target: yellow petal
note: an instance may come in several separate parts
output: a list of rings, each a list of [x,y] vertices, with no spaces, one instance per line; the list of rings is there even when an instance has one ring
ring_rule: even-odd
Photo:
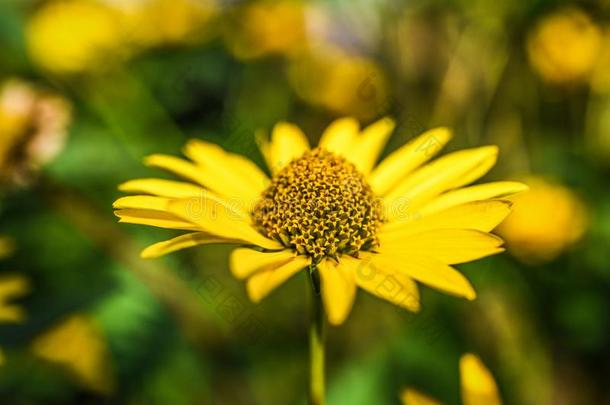
[[[232,240],[211,235],[201,232],[185,234],[165,241],[159,242],[148,247],[141,252],[141,257],[145,259],[153,259],[180,250],[200,245],[208,244],[231,243],[239,243],[239,241]]]
[[[0,278],[0,322],[22,322],[25,318],[25,313],[23,309],[16,305],[9,305],[8,302],[13,299],[24,295],[29,292],[30,286],[27,279],[18,275],[11,275]]]
[[[427,216],[413,218],[407,221],[401,221],[400,218],[394,221],[383,225],[379,233],[380,238],[388,241],[393,240],[403,239],[411,235],[435,229],[473,229],[485,232],[490,232],[510,214],[512,203],[508,201],[500,200],[489,200],[485,201],[475,201],[455,206]]]
[[[341,261],[337,263],[329,259],[325,259],[320,262],[317,267],[320,275],[321,285],[321,292],[328,319],[331,324],[336,325],[342,324],[350,313],[355,298],[356,288],[353,269],[349,261]]]
[[[476,293],[468,280],[460,273],[451,267],[439,261],[429,257],[417,256],[406,256],[398,252],[382,252],[378,254],[372,255],[372,263],[381,268],[394,268],[406,275],[420,282],[445,292],[472,300],[476,297]]]
[[[460,372],[461,380],[462,398],[464,405],[501,405],[501,401],[496,383],[492,375],[478,357],[473,354],[468,353],[463,356],[460,361]]]
[[[32,351],[39,357],[62,366],[72,373],[82,384],[96,391],[109,394],[113,389],[114,383],[111,366],[108,360],[110,356],[106,341],[95,323],[89,318],[83,315],[73,315],[53,327],[48,331],[37,337],[32,344]]]
[[[293,259],[276,269],[272,269],[259,272],[250,277],[247,282],[247,289],[250,299],[254,302],[258,302],[268,295],[271,291],[298,272],[309,266],[310,262],[310,259],[304,256],[296,256]]]
[[[115,201],[112,208],[119,209],[129,209],[150,210],[155,211],[166,212],[169,202],[173,200],[168,198],[152,196],[129,196],[120,198]]]
[[[26,294],[30,291],[30,285],[27,279],[20,275],[8,275],[0,278],[0,302],[6,301],[15,297],[22,296]]]
[[[20,307],[15,305],[0,304],[0,322],[7,323],[18,323],[23,322],[25,318],[25,314],[24,310]]]
[[[485,200],[495,198],[502,198],[528,190],[528,186],[519,182],[504,181],[500,182],[494,182],[477,185],[459,189],[443,194],[426,204],[420,211],[422,215],[426,215],[446,209],[453,206],[479,200]]]
[[[115,215],[120,218],[119,222],[124,223],[145,225],[168,229],[185,230],[198,230],[197,226],[189,222],[183,220],[169,213],[159,211],[136,209],[121,209],[114,212]]]
[[[435,400],[430,397],[419,392],[413,389],[405,389],[401,394],[401,400],[404,405],[441,405],[441,402]]]
[[[409,176],[388,193],[384,200],[384,206],[390,220],[403,213],[395,209],[397,205],[407,204],[409,212],[414,213],[422,206],[445,191],[468,184],[486,174],[496,162],[498,150],[494,145],[456,152],[445,156],[421,168]]]
[[[500,247],[504,242],[498,237],[481,231],[464,229],[439,229],[416,234],[403,239],[393,240],[380,240],[382,252],[407,257],[414,255],[420,255],[432,258],[446,264],[457,264],[471,261],[502,252],[504,249]]]
[[[365,175],[370,173],[383,149],[395,126],[395,121],[389,117],[385,117],[370,125],[364,129],[359,137],[355,139],[346,157],[349,160]]]
[[[452,137],[452,133],[447,127],[438,127],[425,132],[396,151],[391,154],[378,165],[371,174],[368,179],[370,185],[377,195],[383,195],[387,192],[408,174],[422,165],[439,152]]]
[[[187,182],[174,181],[150,178],[152,179],[138,179],[127,181],[119,186],[119,190],[128,193],[133,193],[148,194],[162,197],[173,198],[186,198],[198,196],[206,190],[201,187]]]
[[[206,187],[208,182],[201,170],[195,164],[184,159],[162,154],[154,154],[145,158],[144,161],[145,165],[158,168],[172,173],[178,176],[192,181]]]
[[[336,119],[329,125],[322,135],[319,144],[320,147],[334,153],[343,156],[347,155],[352,144],[356,140],[359,135],[360,126],[357,120],[350,117]]]
[[[215,144],[198,140],[190,140],[184,148],[185,155],[198,164],[210,176],[214,175],[230,181],[244,192],[244,196],[248,198],[257,198],[269,184],[269,179],[258,166],[248,159],[240,155],[227,152],[219,146]]]
[[[230,174],[229,169],[213,168],[200,166],[185,160],[171,156],[157,154],[146,157],[145,162],[148,166],[155,167],[169,171],[181,177],[185,178],[203,186],[222,197],[231,201],[235,205],[242,207],[250,205],[260,196],[257,190],[259,189],[258,185],[243,187],[247,181],[235,181],[235,177]]]
[[[266,238],[254,229],[249,223],[249,218],[243,216],[242,212],[228,205],[226,202],[211,195],[207,195],[201,198],[176,200],[168,204],[167,210],[178,217],[197,225],[204,232],[224,238],[234,240],[242,241],[243,243],[255,245],[268,249],[277,250],[284,248],[279,242]]]
[[[271,160],[269,163],[271,172],[276,173],[282,169],[285,165],[289,163],[294,159],[301,157],[304,153],[310,149],[308,139],[296,125],[284,122],[277,123],[272,132],[269,155]]]
[[[257,272],[277,268],[291,260],[296,256],[291,250],[285,250],[277,252],[262,252],[247,248],[238,248],[233,251],[230,258],[230,268],[233,275],[240,279],[248,277]]]
[[[370,255],[362,255],[362,259],[357,259],[347,256],[343,256],[340,261],[344,262],[347,261],[352,263],[354,270],[356,284],[361,288],[370,293],[393,304],[411,311],[416,312],[420,309],[419,291],[417,285],[412,279],[393,267],[388,266],[382,267],[373,263],[371,259]]]

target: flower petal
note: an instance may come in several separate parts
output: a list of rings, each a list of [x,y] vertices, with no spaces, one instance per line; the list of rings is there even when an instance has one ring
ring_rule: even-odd
[[[170,253],[199,245],[208,244],[235,243],[240,243],[237,241],[218,237],[201,232],[195,232],[182,235],[169,240],[163,241],[152,245],[148,247],[141,252],[141,257],[145,259],[150,259],[157,258]]]
[[[125,192],[129,193],[148,194],[162,197],[173,198],[184,198],[195,197],[206,191],[200,186],[191,183],[161,179],[147,178],[145,179],[138,179],[127,181],[119,186],[119,190]]]
[[[249,218],[243,216],[242,212],[227,204],[226,202],[211,195],[207,195],[199,198],[176,200],[169,203],[166,210],[184,220],[185,220],[197,225],[203,231],[207,233],[228,239],[242,241],[243,243],[256,245],[266,249],[277,250],[284,248],[279,242],[269,239],[257,232],[249,223]]]
[[[136,196],[128,196],[117,199],[113,204],[113,208],[118,209],[131,209],[148,210],[165,212],[167,211],[167,207],[171,199],[163,197],[140,195]]]
[[[383,195],[399,182],[405,176],[426,162],[432,157],[437,154],[452,137],[452,131],[445,127],[438,127],[425,132],[385,158],[374,170],[368,178],[369,183],[377,195]]]
[[[421,211],[422,215],[430,214],[436,212],[441,211],[447,208],[473,201],[480,200],[485,200],[495,198],[502,198],[528,190],[528,186],[519,182],[504,181],[500,182],[494,182],[477,185],[450,191],[441,195],[425,205]]]
[[[198,229],[196,225],[181,219],[172,214],[160,211],[136,209],[121,209],[114,212],[115,215],[120,218],[119,222],[124,223],[145,225],[168,229],[185,230],[189,230],[193,231]]]
[[[178,176],[192,181],[203,186],[208,187],[208,181],[198,166],[191,162],[184,159],[168,155],[158,154],[154,154],[146,157],[144,160],[145,165],[158,168],[172,173]]]
[[[342,156],[347,155],[352,144],[356,140],[359,135],[360,126],[358,121],[350,116],[333,121],[326,129],[322,135],[319,143],[319,147]]]
[[[420,282],[442,291],[472,300],[477,296],[471,284],[461,273],[449,266],[439,261],[432,258],[421,256],[407,256],[398,251],[383,252],[383,251],[378,254],[372,255],[372,262],[380,268],[394,268],[406,275]]]
[[[320,275],[321,285],[321,292],[328,319],[331,324],[336,325],[342,324],[350,313],[355,298],[356,288],[353,269],[349,261],[342,260],[338,263],[330,259],[325,259],[320,262],[317,267]]]
[[[228,168],[208,167],[204,167],[176,157],[158,154],[149,156],[145,160],[145,164],[149,166],[155,167],[169,171],[181,177],[188,179],[205,187],[213,192],[242,206],[247,206],[259,197],[258,188],[259,185],[253,185],[243,186],[249,182],[246,180],[236,180],[235,176],[231,174]]]
[[[497,158],[498,150],[497,146],[489,146],[479,148],[460,151],[447,155],[421,168],[409,176],[393,189],[384,199],[384,205],[391,220],[399,212],[392,207],[407,202],[409,211],[413,213],[432,199],[448,190],[462,186],[476,180],[488,172],[495,163]]]
[[[462,400],[465,405],[501,405],[501,402],[496,383],[492,375],[478,357],[473,354],[467,353],[460,360],[460,370],[461,382]]]
[[[421,393],[416,390],[408,388],[404,390],[401,394],[401,400],[404,405],[441,405],[441,402],[435,400],[428,396]]]
[[[202,167],[205,172],[232,182],[244,192],[244,197],[252,199],[258,197],[269,184],[269,179],[259,167],[251,161],[245,157],[237,154],[227,152],[218,145],[194,139],[188,142],[184,149],[185,155]]]
[[[289,250],[284,250],[277,252],[262,252],[247,248],[238,248],[233,251],[230,257],[230,268],[233,275],[241,280],[257,272],[277,268],[294,258],[296,254]]]
[[[305,135],[296,125],[284,122],[277,123],[272,131],[271,142],[269,148],[269,156],[270,160],[268,164],[272,173],[276,173],[293,160],[301,156],[310,149],[308,140]]]
[[[502,239],[494,235],[476,230],[460,229],[440,229],[416,234],[403,239],[386,240],[381,239],[381,248],[383,252],[406,257],[413,255],[420,255],[432,258],[446,264],[455,264],[464,263],[502,252],[504,249],[500,247],[503,243]]]
[[[431,214],[423,217],[407,218],[408,220],[404,221],[399,218],[392,222],[383,225],[379,233],[380,238],[388,240],[402,239],[414,234],[436,229],[473,229],[485,232],[490,232],[510,214],[512,203],[504,200],[488,200],[484,201],[475,201],[451,207],[442,211]]]
[[[16,305],[11,305],[7,304],[8,301],[24,295],[31,290],[28,280],[24,277],[17,275],[10,275],[0,278],[0,321],[5,322],[21,322],[25,317],[25,313],[23,309]]]
[[[310,259],[304,256],[296,256],[293,259],[276,269],[262,271],[255,274],[247,280],[247,287],[248,295],[253,302],[258,302],[268,295],[271,291],[297,273],[310,265]]]
[[[395,121],[389,117],[385,117],[366,127],[359,136],[354,140],[346,157],[349,160],[365,175],[371,172],[388,139],[395,127]]]
[[[374,295],[393,304],[411,311],[416,312],[420,309],[419,291],[417,285],[411,278],[400,272],[393,267],[381,267],[373,263],[371,259],[371,255],[361,255],[363,259],[357,259],[347,256],[341,258],[342,262],[347,261],[352,262],[352,266],[354,270],[356,284],[361,288]]]

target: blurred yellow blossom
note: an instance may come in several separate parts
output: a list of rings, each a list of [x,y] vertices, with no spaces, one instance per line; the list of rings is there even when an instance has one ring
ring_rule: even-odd
[[[416,390],[408,388],[404,390],[401,394],[401,400],[404,405],[441,405],[440,402]]]
[[[136,47],[149,47],[169,44],[192,43],[200,39],[205,32],[206,24],[218,13],[218,7],[215,0],[105,0],[103,1],[121,14],[121,22],[124,27],[124,31],[130,43]]]
[[[501,405],[501,401],[496,383],[492,375],[482,362],[479,357],[471,353],[467,353],[462,356],[460,360],[460,374],[462,401],[463,405]],[[441,403],[413,389],[407,388],[401,394],[401,400],[404,405],[440,405]]]
[[[22,184],[27,183],[32,173],[53,159],[63,148],[67,134],[67,127],[71,118],[70,106],[64,98],[46,91],[37,88],[30,84],[13,78],[0,86],[0,132],[3,136],[0,140],[0,183],[13,183]]]
[[[119,22],[119,14],[111,8],[94,0],[59,0],[45,4],[33,15],[28,23],[26,30],[28,50],[33,60],[42,67],[56,73],[77,73],[85,71],[98,71],[103,70],[118,60],[125,52],[125,37]]]
[[[478,356],[467,352],[460,360],[460,372],[461,382],[462,400],[465,405],[500,405],[501,403],[496,383],[492,375],[482,362]]]
[[[297,94],[306,101],[314,105],[323,107],[337,114],[353,115],[363,120],[367,120],[384,113],[388,106],[388,85],[385,75],[379,66],[372,60],[364,56],[351,55],[337,48],[326,46],[321,46],[292,61],[289,67],[289,78]]]
[[[88,316],[77,314],[65,319],[43,334],[37,337],[32,344],[32,349],[35,354],[46,360],[64,367],[83,385],[95,391],[103,393],[111,393],[114,387],[114,382],[109,359],[109,352],[104,338],[94,322]]]
[[[233,23],[226,26],[224,36],[227,47],[237,58],[244,59],[254,58],[272,54],[283,54],[294,53],[301,49],[306,42],[305,15],[304,5],[300,1],[283,0],[281,1],[260,1],[244,6],[235,13]]]
[[[526,180],[530,188],[528,192],[522,193],[511,198],[514,202],[513,212],[498,229],[499,234],[506,240],[508,248],[515,256],[524,261],[532,263],[550,261],[556,257],[563,251],[581,238],[587,228],[587,216],[586,207],[577,195],[567,187],[554,183],[538,177],[534,177]]]
[[[0,323],[14,323],[23,321],[25,317],[25,314],[22,308],[9,302],[14,299],[25,295],[30,289],[28,281],[24,277],[17,275],[6,275],[0,277]],[[4,364],[4,356],[0,347],[0,365]],[[2,238],[2,242],[7,239]]]
[[[530,61],[537,72],[546,80],[553,83],[568,83],[587,80],[595,66],[601,49],[602,36],[601,31],[597,24],[593,22],[589,16],[579,9],[570,8],[561,10],[543,18],[529,35],[527,41],[527,49]]]
[[[13,240],[9,237],[3,236],[0,235],[0,260],[9,257],[13,252],[15,248],[15,244]]]
[[[24,320],[25,314],[21,308],[15,305],[9,303],[10,300],[25,295],[30,289],[27,281],[24,277],[17,275],[9,275],[0,277],[0,322],[20,322]]]

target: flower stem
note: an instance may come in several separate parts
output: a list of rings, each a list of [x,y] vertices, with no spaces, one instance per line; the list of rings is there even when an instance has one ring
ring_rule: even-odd
[[[310,370],[309,401],[310,405],[325,405],[325,344],[324,321],[324,311],[320,291],[320,285],[318,272],[316,268],[312,266],[308,271],[311,283],[311,314],[309,335],[310,353]]]

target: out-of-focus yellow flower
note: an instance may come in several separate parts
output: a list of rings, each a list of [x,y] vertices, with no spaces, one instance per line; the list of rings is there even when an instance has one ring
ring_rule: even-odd
[[[7,322],[14,323],[23,321],[26,315],[20,307],[9,303],[10,300],[25,295],[29,290],[29,284],[24,277],[17,275],[9,275],[0,277],[0,322]]]
[[[566,187],[543,179],[535,177],[526,180],[530,187],[529,191],[511,198],[514,202],[513,212],[500,227],[498,231],[504,238],[510,251],[521,260],[532,263],[550,261],[583,236],[587,226],[587,218],[586,207],[576,194]]]
[[[365,120],[382,114],[387,107],[388,87],[386,78],[380,67],[372,60],[363,56],[350,55],[343,51],[336,48],[326,47],[316,47],[313,51],[293,60],[289,68],[289,78],[297,94],[306,101],[314,105],[321,106],[338,114],[349,114]]]
[[[259,1],[245,6],[236,12],[235,18],[232,24],[228,24],[224,34],[225,41],[228,48],[238,59],[249,59],[271,54],[289,54],[297,52],[306,44],[305,16],[303,4],[299,1],[283,0],[281,1]]]
[[[122,16],[122,22],[125,34],[133,45],[137,47],[148,47],[169,44],[176,44],[197,42],[205,32],[206,24],[218,13],[218,7],[215,0],[103,0],[109,5],[118,11]]]
[[[43,334],[37,337],[32,344],[32,349],[35,354],[46,360],[64,367],[83,385],[97,392],[106,393],[112,392],[114,384],[109,357],[110,356],[105,340],[95,324],[90,318],[84,315],[76,314],[67,318]]]
[[[63,148],[67,135],[67,127],[71,118],[70,106],[66,100],[59,96],[39,89],[25,82],[15,79],[5,82],[0,88],[0,132],[2,136],[0,140],[0,183],[13,183],[22,184],[27,183],[32,173],[53,159]]]
[[[574,8],[569,8],[554,13],[542,19],[527,38],[527,49],[530,61],[538,73],[546,80],[553,83],[569,83],[587,80],[592,71],[599,56],[601,48],[602,37],[600,28],[581,10]]]
[[[1,260],[8,257],[13,253],[15,248],[15,244],[13,240],[10,238],[3,236],[0,235],[0,260]]]
[[[479,358],[475,354],[467,353],[460,360],[460,372],[462,401],[464,405],[501,405],[501,401],[496,383],[492,375]],[[404,405],[440,405],[441,403],[415,390],[409,388],[404,390],[401,394],[401,399]]]
[[[120,16],[115,10],[94,0],[60,0],[43,5],[31,18],[27,26],[27,43],[29,52],[33,60],[44,68],[57,73],[77,73],[85,71],[101,71],[121,58],[126,51],[125,42],[125,36],[121,29]]]
[[[17,275],[9,275],[0,277],[0,323],[17,323],[23,321],[25,317],[25,314],[22,308],[9,302],[16,298],[23,296],[30,290],[29,284],[24,277]],[[4,364],[4,356],[0,347],[0,365]]]
[[[603,30],[602,46],[598,60],[592,76],[591,83],[593,90],[599,93],[603,93],[607,94],[610,93],[610,26],[606,26]]]

